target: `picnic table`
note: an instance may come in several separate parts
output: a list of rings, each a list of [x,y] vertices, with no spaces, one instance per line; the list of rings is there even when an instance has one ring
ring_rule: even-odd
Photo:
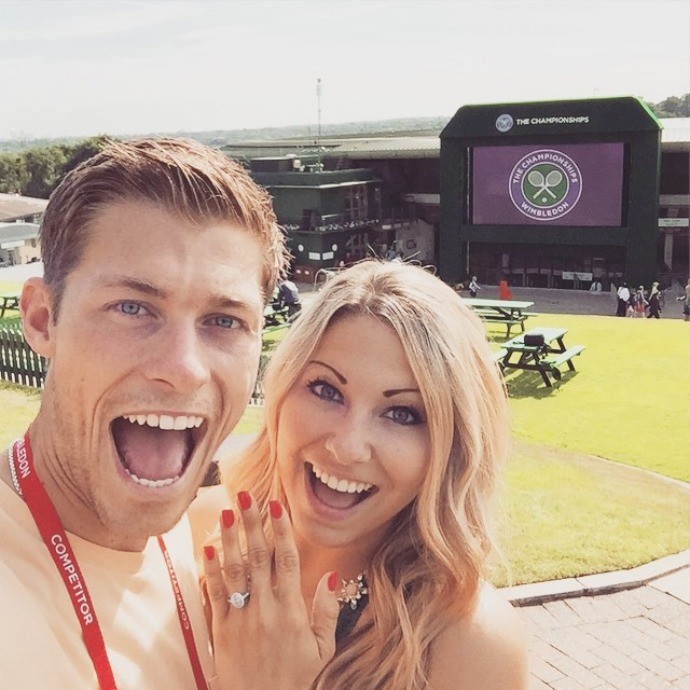
[[[518,369],[538,371],[547,387],[552,387],[550,376],[559,381],[562,375],[558,367],[566,363],[570,371],[576,371],[572,359],[586,348],[582,345],[575,345],[567,348],[564,341],[568,329],[553,327],[539,327],[530,330],[504,343],[499,351],[495,353],[495,357],[502,369]]]
[[[4,317],[6,310],[11,309],[18,309],[19,305],[19,293],[6,293],[0,295],[0,318]]]
[[[512,327],[518,325],[523,333],[525,329],[524,321],[533,314],[527,311],[535,302],[506,300],[498,300],[478,298],[463,298],[463,302],[469,306],[476,314],[485,321],[497,323],[505,325],[507,330],[506,337],[510,337]]]

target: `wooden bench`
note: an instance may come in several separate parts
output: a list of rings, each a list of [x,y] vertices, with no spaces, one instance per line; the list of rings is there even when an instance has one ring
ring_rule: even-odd
[[[508,318],[494,311],[487,311],[476,309],[473,311],[484,321],[505,325],[507,330],[506,337],[510,338],[512,326],[519,325],[521,328],[524,332],[524,322],[528,316],[524,314],[518,315]]]
[[[562,364],[567,363],[569,370],[575,371],[575,367],[572,361],[573,358],[581,353],[586,347],[582,345],[575,345],[562,352],[550,355],[542,360],[539,364],[544,368],[550,370],[551,375],[558,381],[562,375],[558,368]]]
[[[500,349],[493,353],[493,359],[499,366],[502,372],[504,368],[503,365],[503,360],[508,353],[507,349]]]
[[[6,310],[17,310],[19,307],[19,295],[0,295],[0,318],[4,318]]]

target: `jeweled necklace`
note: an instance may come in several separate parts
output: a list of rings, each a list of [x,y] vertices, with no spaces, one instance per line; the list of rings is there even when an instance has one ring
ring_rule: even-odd
[[[368,596],[368,587],[364,577],[363,571],[354,579],[342,580],[341,592],[338,601],[344,606],[349,606],[352,610],[356,610],[362,600],[363,596]]]

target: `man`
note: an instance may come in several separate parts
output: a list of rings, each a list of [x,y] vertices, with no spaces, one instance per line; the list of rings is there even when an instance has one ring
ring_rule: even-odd
[[[286,279],[281,282],[278,292],[278,300],[281,307],[287,307],[287,311],[288,319],[292,320],[302,309],[301,300],[299,290],[294,282]]]
[[[617,289],[617,309],[616,316],[621,317],[625,317],[630,299],[630,291],[628,287],[627,282],[623,282],[621,286]]]
[[[263,307],[287,265],[284,242],[267,196],[239,166],[217,152],[190,141],[165,139],[113,144],[69,174],[52,195],[41,226],[44,278],[26,282],[20,301],[25,338],[34,350],[50,360],[41,406],[26,435],[4,451],[0,465],[0,643],[0,676],[3,686],[15,690],[42,688],[201,689],[213,673],[187,522],[180,519],[197,490],[218,447],[239,420],[251,392],[260,355]]]

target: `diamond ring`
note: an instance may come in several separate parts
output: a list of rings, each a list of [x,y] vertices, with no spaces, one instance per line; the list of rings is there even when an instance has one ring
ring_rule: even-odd
[[[249,592],[234,592],[227,597],[228,603],[236,609],[240,609],[244,607],[248,601],[250,596]]]

